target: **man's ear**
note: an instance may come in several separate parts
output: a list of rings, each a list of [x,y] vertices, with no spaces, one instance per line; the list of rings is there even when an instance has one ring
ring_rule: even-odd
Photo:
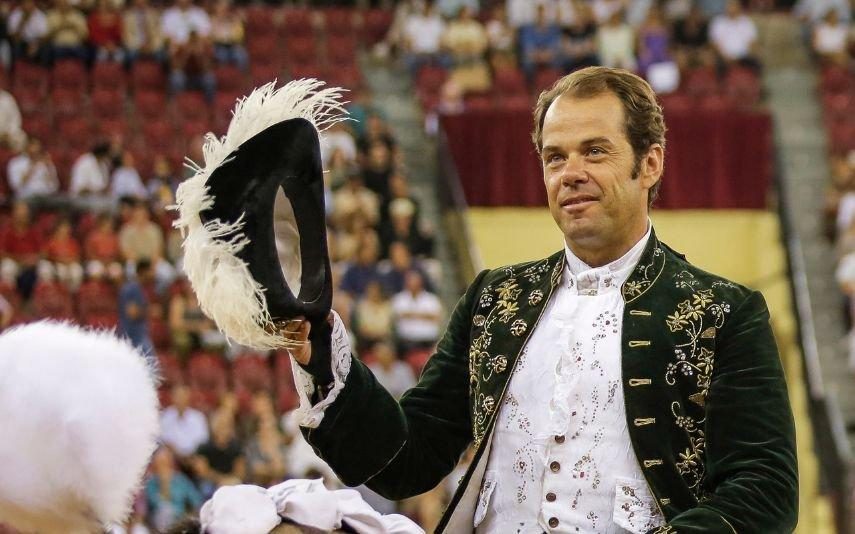
[[[664,151],[661,145],[657,144],[652,144],[647,153],[640,162],[638,177],[643,187],[648,190],[656,184],[661,178],[664,168]]]

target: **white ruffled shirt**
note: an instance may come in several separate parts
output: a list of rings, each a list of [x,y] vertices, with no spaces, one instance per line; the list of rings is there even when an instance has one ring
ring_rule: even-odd
[[[560,286],[554,292],[543,315],[522,353],[499,411],[492,447],[473,523],[479,534],[506,533],[510,524],[517,533],[567,532],[597,534],[642,533],[665,523],[635,458],[627,428],[621,377],[621,333],[624,304],[620,290],[641,257],[650,235],[650,229],[642,239],[621,258],[603,267],[591,268],[566,248],[567,261]]]
[[[640,259],[651,233],[649,224],[646,235],[622,257],[605,266],[592,269],[565,247],[567,261],[560,286],[555,290],[537,326],[521,354],[498,415],[493,444],[473,523],[479,534],[505,534],[511,524],[515,533],[569,532],[583,534],[610,534],[643,533],[665,523],[635,458],[627,428],[622,385],[621,342],[624,303],[620,289]],[[325,410],[340,393],[350,368],[350,346],[342,319],[335,315],[332,341],[334,386],[322,401],[312,406],[310,400],[315,388],[311,376],[292,361],[300,403],[297,415],[301,426],[312,428],[319,426]]]

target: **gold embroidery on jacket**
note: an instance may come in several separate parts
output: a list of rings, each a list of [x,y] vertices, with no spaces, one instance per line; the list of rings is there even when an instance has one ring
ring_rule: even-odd
[[[689,395],[687,400],[704,410],[714,367],[716,334],[724,324],[726,315],[730,312],[730,304],[718,301],[712,289],[698,289],[698,284],[691,273],[684,271],[675,276],[678,288],[691,288],[693,292],[691,297],[679,303],[676,310],[666,318],[666,325],[672,333],[684,336],[685,342],[676,344],[674,351],[676,360],[667,364],[665,377],[666,383],[673,386],[679,381],[689,381],[697,390]],[[678,401],[671,403],[671,411],[676,425],[684,431],[690,446],[678,454],[679,461],[675,464],[678,470],[697,498],[701,493],[705,470],[704,455],[706,442],[703,430],[706,415],[690,416],[685,406]]]
[[[624,284],[622,288],[622,295],[626,303],[633,301],[647,291],[656,281],[662,272],[664,267],[665,259],[664,251],[657,244],[651,254],[648,262],[638,264],[630,277]]]

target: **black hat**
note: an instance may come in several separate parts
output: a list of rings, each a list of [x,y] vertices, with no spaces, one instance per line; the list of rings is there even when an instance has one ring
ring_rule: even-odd
[[[204,312],[215,321],[222,332],[241,344],[260,349],[288,346],[288,342],[277,333],[273,323],[303,316],[317,327],[325,322],[331,308],[332,284],[326,240],[323,176],[318,131],[344,118],[340,100],[341,90],[335,88],[319,89],[324,84],[315,80],[297,80],[277,89],[271,84],[261,87],[237,104],[227,135],[220,139],[208,134],[204,148],[205,166],[196,168],[196,174],[178,187],[177,200],[180,216],[175,224],[185,235],[183,265]]]

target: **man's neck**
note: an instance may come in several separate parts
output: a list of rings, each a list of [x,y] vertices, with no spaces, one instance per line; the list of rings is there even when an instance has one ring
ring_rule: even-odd
[[[610,244],[588,247],[583,243],[578,243],[565,239],[566,244],[570,250],[576,257],[587,265],[593,268],[604,266],[621,258],[641,240],[647,232],[649,223],[646,219],[643,225],[638,225],[634,231],[625,235],[625,238]]]

